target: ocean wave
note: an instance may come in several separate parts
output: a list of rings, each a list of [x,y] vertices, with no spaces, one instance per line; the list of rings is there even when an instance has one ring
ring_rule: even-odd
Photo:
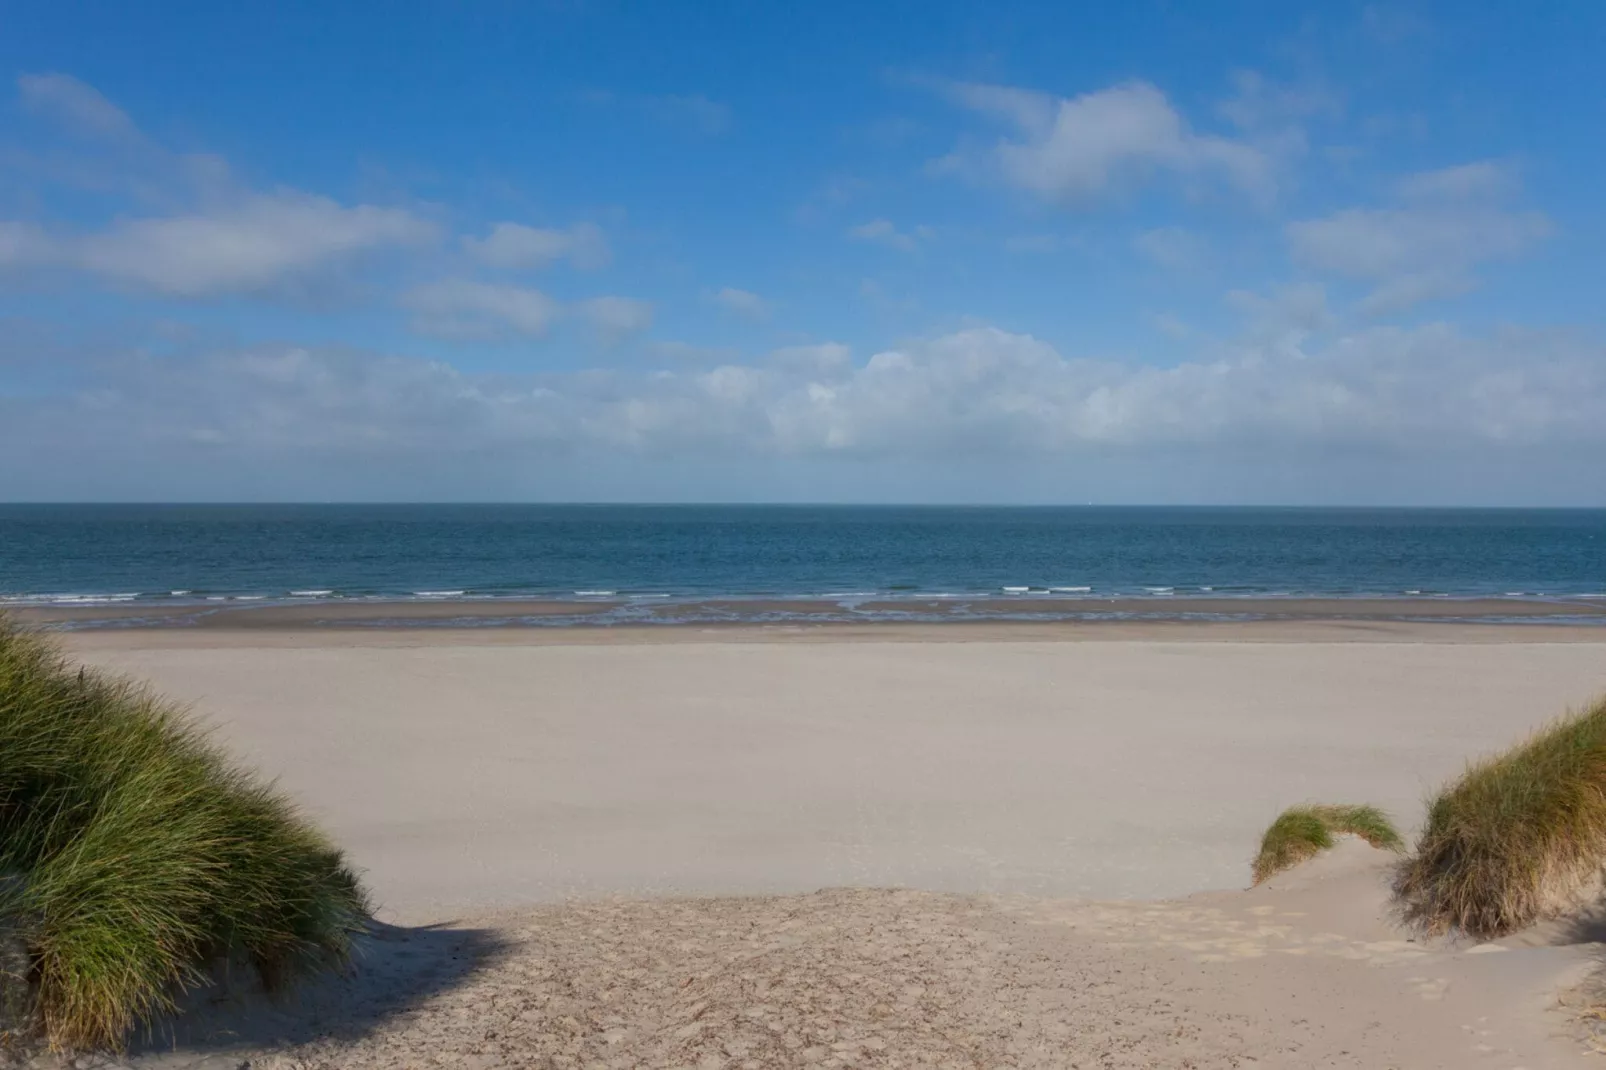
[[[1029,586],[1003,586],[1002,591],[1007,594],[1020,594],[1029,593],[1031,589]]]
[[[1060,586],[1050,587],[1048,590],[1053,593],[1087,593],[1092,591],[1092,586],[1083,585],[1081,586]]]
[[[128,593],[46,593],[17,595],[0,598],[0,603],[16,605],[99,605],[123,603],[133,601],[141,596],[137,593]]]
[[[578,597],[612,597],[617,595],[617,591],[613,590],[597,589],[591,590],[577,590],[572,593]]]
[[[335,593],[333,589],[307,589],[303,590],[293,590],[289,592],[291,597],[303,598],[310,597],[315,598],[332,596]]]
[[[1154,595],[1170,595],[1175,593],[1175,588],[1168,586],[1150,586],[1143,589],[1148,593]]]

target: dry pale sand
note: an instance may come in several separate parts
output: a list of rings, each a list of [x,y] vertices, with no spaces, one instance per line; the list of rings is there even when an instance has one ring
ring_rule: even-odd
[[[278,777],[365,867],[388,922],[354,983],[330,983],[278,1013],[203,1014],[186,1024],[178,1053],[138,1060],[161,1065],[318,1067],[531,1066],[1529,1067],[1587,1065],[1584,1025],[1556,1005],[1594,960],[1591,944],[1484,951],[1411,944],[1384,919],[1381,863],[1358,844],[1254,892],[1188,893],[1243,885],[1257,834],[1281,807],[1306,799],[1377,802],[1414,824],[1424,794],[1466,762],[1606,689],[1606,636],[1569,634],[1566,642],[1470,641],[1216,642],[1208,628],[1167,640],[925,642],[909,631],[797,642],[566,642],[466,639],[459,633],[236,635],[220,631],[74,634],[67,642],[86,661],[140,674],[209,715],[227,744]]]
[[[1598,1065],[1588,1029],[1556,996],[1573,991],[1596,964],[1590,948],[1445,949],[1408,942],[1382,922],[1386,857],[1357,842],[1259,889],[1159,902],[1096,902],[946,895],[904,890],[829,890],[807,895],[739,898],[586,900],[445,931],[388,931],[371,945],[358,981],[324,984],[292,1008],[243,1014],[223,1006],[193,1016],[175,1051],[151,1050],[132,1061],[143,1070],[233,1070],[247,1060],[255,1070],[446,1067],[497,1068],[843,1067],[1200,1068],[1295,1067],[1547,1068]]]

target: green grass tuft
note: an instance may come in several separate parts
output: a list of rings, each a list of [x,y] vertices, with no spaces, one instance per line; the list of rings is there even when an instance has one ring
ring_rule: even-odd
[[[1599,892],[1606,857],[1606,703],[1605,699],[1588,710],[1557,721],[1508,752],[1473,765],[1431,801],[1425,826],[1413,851],[1397,870],[1394,889],[1402,917],[1431,933],[1457,931],[1479,938],[1497,938],[1545,918],[1568,913]]]
[[[1387,816],[1378,808],[1367,805],[1305,805],[1286,809],[1264,833],[1259,852],[1253,864],[1253,882],[1258,885],[1272,876],[1300,863],[1333,846],[1335,834],[1350,834],[1358,836],[1377,847],[1397,851],[1403,847],[1403,841]]]
[[[9,944],[25,949],[29,1016],[55,1049],[120,1048],[132,1030],[170,1013],[183,989],[208,982],[210,965],[226,956],[246,960],[271,990],[313,970],[344,963],[369,914],[365,894],[338,852],[277,793],[228,762],[174,706],[133,683],[71,668],[49,644],[0,618],[0,928]],[[16,1003],[15,980],[7,1002]]]

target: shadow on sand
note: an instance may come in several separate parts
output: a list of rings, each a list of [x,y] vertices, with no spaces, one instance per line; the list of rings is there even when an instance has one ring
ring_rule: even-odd
[[[512,945],[496,930],[452,927],[448,924],[411,928],[376,922],[359,942],[351,968],[343,975],[321,978],[274,997],[265,996],[255,983],[225,976],[214,986],[191,993],[182,1014],[132,1039],[126,1058],[140,1067],[207,1068],[240,1066],[246,1053],[322,1039],[347,1040],[361,1037],[391,1019],[414,1010],[436,994],[447,991],[501,960]]]

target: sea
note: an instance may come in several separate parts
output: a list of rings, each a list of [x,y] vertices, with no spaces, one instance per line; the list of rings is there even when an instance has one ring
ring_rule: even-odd
[[[866,612],[919,617],[912,609],[939,599],[981,599],[997,614],[1034,600],[1151,600],[1159,614],[1193,599],[1401,598],[1569,600],[1606,597],[1606,510],[1343,508],[817,506],[765,505],[132,505],[12,505],[0,505],[0,606],[236,605],[365,601],[607,600],[609,614],[586,616],[586,624],[632,619],[632,606],[650,605],[654,622],[697,618],[700,606],[754,600],[784,618],[788,600],[830,603],[859,618]]]

